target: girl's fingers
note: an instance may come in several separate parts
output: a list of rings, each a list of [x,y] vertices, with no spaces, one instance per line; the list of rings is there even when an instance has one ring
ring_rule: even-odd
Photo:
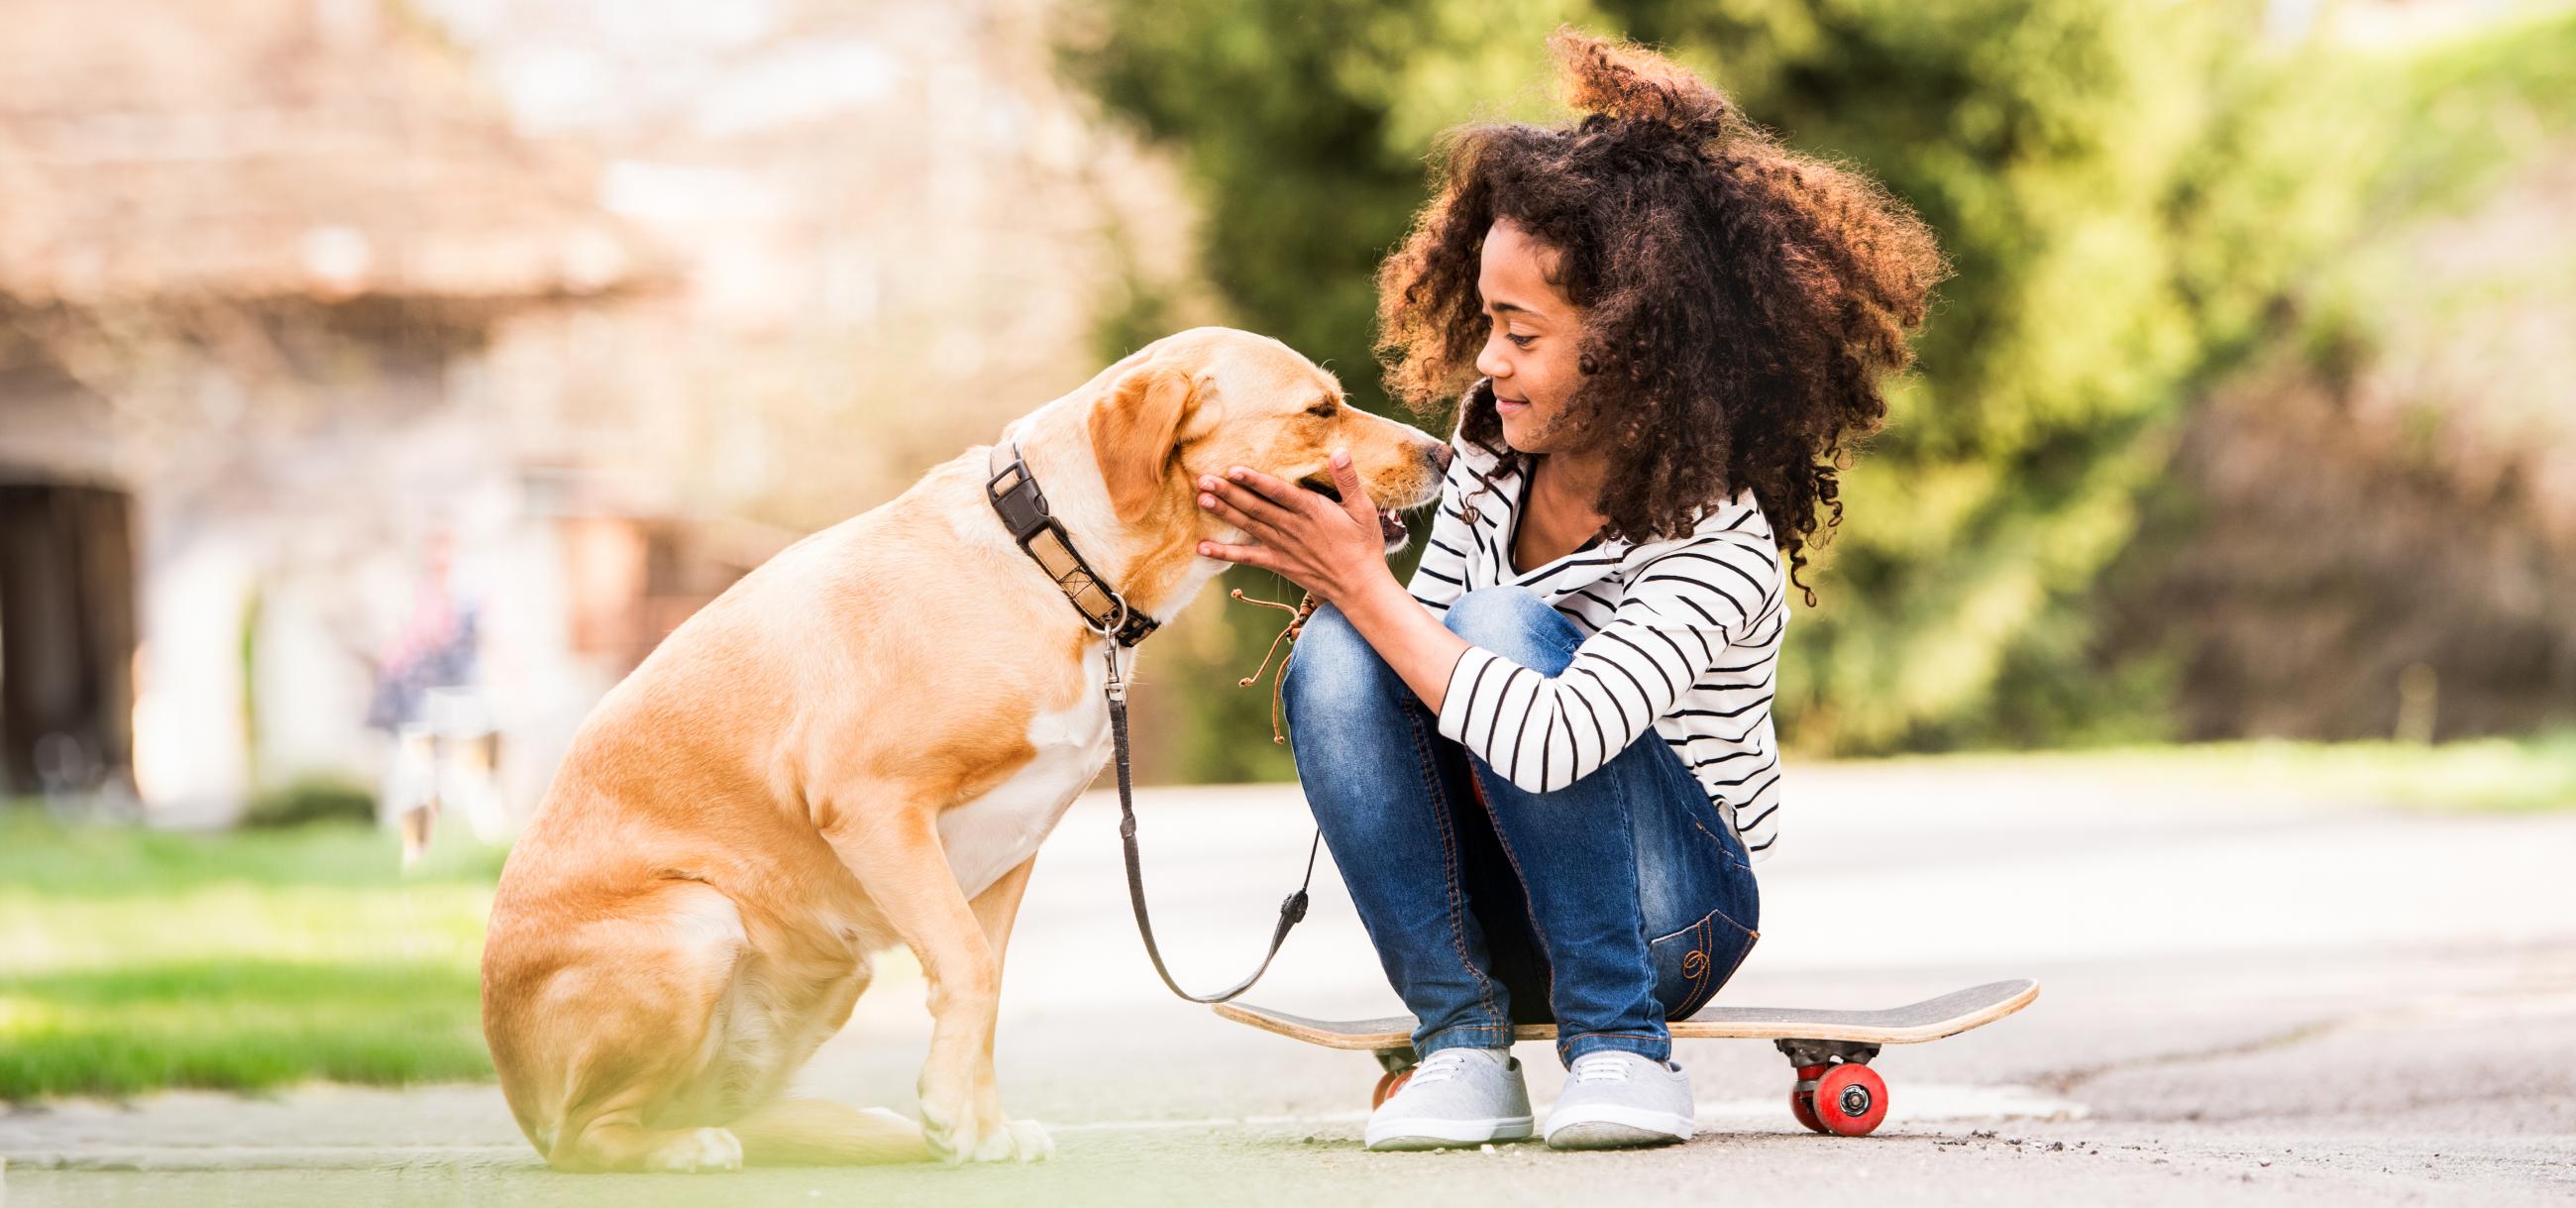
[[[1279,502],[1242,483],[1211,478],[1213,485],[1202,488],[1203,493],[1213,495],[1222,503],[1234,507],[1239,513],[1251,516],[1276,529],[1291,517],[1293,510],[1280,506]]]
[[[1280,567],[1269,553],[1260,546],[1251,544],[1230,544],[1212,541],[1200,542],[1201,555],[1227,562],[1276,572]]]
[[[1331,460],[1331,473],[1337,490],[1342,494],[1342,510],[1372,529],[1376,526],[1377,509],[1361,483],[1355,464],[1345,450],[1336,449]]]
[[[1239,510],[1224,499],[1209,493],[1203,493],[1199,496],[1201,508],[1268,545],[1277,545],[1279,534],[1275,526]]]
[[[1260,472],[1242,467],[1231,467],[1226,478],[1262,502],[1289,514],[1305,514],[1317,496],[1302,487]]]

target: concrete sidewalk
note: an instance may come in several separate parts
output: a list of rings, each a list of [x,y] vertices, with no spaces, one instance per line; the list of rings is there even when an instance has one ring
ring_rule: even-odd
[[[2368,806],[2167,795],[2151,784],[2091,784],[2022,765],[1937,762],[1795,768],[1780,855],[1762,865],[1762,941],[1719,1002],[1884,1006],[2003,976],[2038,976],[2046,989],[2029,1011],[1974,1033],[1881,1055],[1893,1108],[1879,1134],[1858,1141],[1813,1136],[1789,1119],[1787,1064],[1765,1044],[1717,1041],[1679,1046],[1701,1102],[1702,1136],[1680,1148],[1616,1154],[1557,1154],[1531,1144],[1482,1153],[1371,1156],[1356,1146],[1374,1063],[1265,1036],[1169,998],[1151,976],[1128,918],[1110,797],[1097,791],[1077,806],[1043,856],[1011,954],[998,1056],[1009,1110],[1052,1127],[1060,1156],[1040,1167],[761,1171],[703,1178],[559,1176],[541,1168],[490,1087],[306,1088],[263,1099],[172,1093],[129,1104],[59,1103],[0,1115],[7,1205],[231,1203],[754,1204],[854,1200],[953,1204],[1340,1203],[1792,1202],[1864,1189],[1911,1203],[2420,1202],[2565,1203],[2576,1198],[2576,901],[2562,870],[2576,850],[2576,814],[2443,816]],[[1157,925],[1177,975],[1192,985],[1222,985],[1256,957],[1279,896],[1294,885],[1308,832],[1293,786],[1151,790],[1138,799]],[[801,1080],[810,1092],[906,1111],[928,1031],[918,980],[891,969]],[[1332,870],[1318,871],[1315,909],[1254,998],[1306,1014],[1387,1014],[1396,1008]],[[1563,1076],[1543,1045],[1521,1047],[1542,1112]]]

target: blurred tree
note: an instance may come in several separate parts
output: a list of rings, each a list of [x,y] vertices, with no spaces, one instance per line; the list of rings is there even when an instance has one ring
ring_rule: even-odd
[[[1337,374],[1355,404],[1411,421],[1383,392],[1373,355],[1374,268],[1424,199],[1424,152],[1439,129],[1476,115],[1550,119],[1543,39],[1568,13],[1563,6],[1522,1],[1382,4],[1370,0],[1234,3],[1225,0],[1104,0],[1074,13],[1089,24],[1066,38],[1069,70],[1151,138],[1182,153],[1202,210],[1200,269],[1231,311],[1215,319],[1274,335]],[[1269,741],[1272,681],[1239,688],[1279,629],[1284,614],[1227,601],[1218,605],[1223,633],[1213,667],[1167,677],[1184,780],[1226,781],[1292,777],[1291,753]],[[1114,307],[1102,326],[1103,354],[1113,358],[1183,325],[1187,308],[1141,288]],[[1294,603],[1299,590],[1276,576],[1237,569],[1213,586]],[[1399,558],[1397,574],[1409,578],[1419,543]]]
[[[1922,373],[1894,396],[1890,426],[1846,482],[1851,529],[1833,553],[1834,591],[1792,634],[1800,675],[1783,679],[1783,708],[1797,706],[1792,736],[1806,747],[1857,750],[2156,734],[2164,723],[2163,677],[2149,664],[2104,677],[2089,666],[2092,582],[2135,530],[2137,498],[2164,463],[2172,427],[2188,400],[2262,338],[2306,269],[2350,232],[2367,152],[2385,135],[2384,109],[2348,104],[2314,46],[2267,40],[2257,4],[2210,3],[2149,6],[2010,0],[1925,6],[1874,0],[1734,0],[1721,4],[1622,6],[1631,35],[1709,50],[1709,65],[1751,113],[1804,146],[1866,164],[1934,224],[1959,269],[1920,344]]]
[[[1205,0],[1092,0],[1096,29],[1071,41],[1069,64],[1109,105],[1182,154],[1202,192],[1205,269],[1241,322],[1334,363],[1363,404],[1385,407],[1369,361],[1372,269],[1425,196],[1424,154],[1441,127],[1482,117],[1558,120],[1541,41],[1559,21],[1660,44],[1729,90],[1745,112],[1809,151],[1850,159],[1882,178],[1935,226],[1958,269],[1921,344],[1921,372],[1894,392],[1891,424],[1845,480],[1848,529],[1824,551],[1823,604],[1793,624],[1779,704],[1788,741],[1812,752],[2048,740],[2159,729],[2163,679],[2152,665],[2095,675],[2085,593],[2134,530],[2137,497],[2158,471],[2184,401],[2264,336],[2302,272],[2351,228],[2365,152],[2386,129],[2380,112],[2319,81],[2313,49],[2267,31],[2256,3],[2102,4],[2089,0],[1821,0],[1600,0],[1591,7],[1441,0],[1390,3]],[[1227,733],[1260,733],[1254,700],[1205,714]],[[1150,314],[1130,308],[1115,343],[1152,332]],[[1194,768],[1211,778],[1264,772],[1218,758]]]
[[[2181,735],[2449,739],[2576,727],[2576,411],[2568,402],[2576,367],[2576,217],[2565,201],[2576,182],[2576,13],[2557,6],[2406,42],[2401,50],[2351,54],[2334,86],[2347,109],[2392,106],[2403,126],[2371,155],[2355,234],[2301,284],[2293,331],[2193,402],[2174,458],[2160,475],[2139,534],[2111,567],[2099,599],[2104,663],[2147,650],[2174,672],[2173,713]]]

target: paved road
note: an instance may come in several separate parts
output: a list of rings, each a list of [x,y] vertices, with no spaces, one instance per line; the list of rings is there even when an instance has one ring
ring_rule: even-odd
[[[1880,1057],[1894,1100],[1888,1123],[1866,1140],[1812,1137],[1788,1119],[1786,1064],[1764,1044],[1716,1041],[1680,1045],[1701,1103],[1703,1135],[1684,1147],[1620,1154],[1556,1154],[1531,1144],[1477,1153],[1371,1156],[1356,1145],[1373,1063],[1253,1033],[1164,996],[1132,935],[1117,863],[1114,803],[1098,792],[1079,804],[1041,862],[1011,959],[998,1057],[1011,1110],[1053,1127],[1059,1159],[1029,1168],[774,1171],[694,1179],[557,1176],[536,1165],[489,1087],[380,1092],[318,1087],[260,1100],[173,1094],[130,1105],[70,1103],[0,1116],[7,1204],[795,1204],[842,1201],[978,1204],[1335,1203],[1797,1202],[1859,1189],[1913,1203],[2571,1203],[2576,1190],[2576,813],[2471,817],[2085,781],[2038,764],[1940,761],[1801,768],[1780,854],[1763,865],[1763,940],[1719,1002],[1877,1007],[2003,976],[2037,976],[2046,989],[2029,1011],[1981,1031]],[[1159,927],[1184,980],[1210,986],[1240,974],[1295,874],[1306,834],[1293,787],[1149,791],[1140,801]],[[904,1110],[927,1032],[916,979],[891,971],[802,1080],[809,1091]],[[1256,998],[1305,1013],[1385,1013],[1394,1007],[1333,872],[1321,872],[1315,911]],[[1544,1045],[1521,1047],[1542,1112],[1561,1077]]]

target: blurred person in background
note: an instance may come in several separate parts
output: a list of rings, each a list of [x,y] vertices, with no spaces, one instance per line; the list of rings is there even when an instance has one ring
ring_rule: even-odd
[[[379,798],[379,818],[402,829],[406,865],[420,858],[442,805],[462,811],[474,832],[487,842],[500,838],[504,825],[494,759],[497,736],[477,680],[478,602],[454,572],[454,537],[442,527],[429,534],[408,620],[379,657],[367,724],[392,734],[395,749]]]
[[[1470,125],[1448,133],[1438,162],[1439,192],[1380,270],[1379,338],[1392,392],[1428,416],[1464,387],[1447,479],[1422,560],[1409,587],[1389,574],[1373,515],[1248,471],[1203,480],[1201,502],[1250,535],[1201,552],[1279,572],[1318,597],[1282,685],[1299,778],[1392,984],[1415,1017],[1419,1067],[1369,1118],[1370,1149],[1462,1147],[1532,1135],[1533,1116],[1510,1044],[1513,1023],[1555,1020],[1569,1078],[1544,1130],[1554,1148],[1608,1148],[1686,1140],[1693,1130],[1688,1076],[1671,1059],[1666,1020],[1696,1013],[1741,964],[1759,935],[1755,863],[1778,839],[1781,767],[1769,712],[1790,587],[1805,591],[1806,539],[1839,522],[1837,467],[1887,413],[1879,381],[1911,363],[1909,340],[1945,267],[1928,228],[1873,181],[1792,152],[1746,121],[1716,89],[1658,54],[1561,30],[1552,41],[1580,118],[1570,126]],[[1352,501],[1357,478],[1337,463],[1334,486]]]

